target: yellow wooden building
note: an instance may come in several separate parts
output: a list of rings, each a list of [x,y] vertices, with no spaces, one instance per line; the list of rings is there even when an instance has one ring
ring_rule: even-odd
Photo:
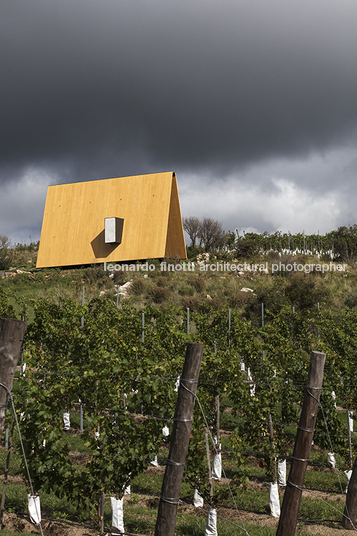
[[[37,262],[37,268],[79,265],[108,262],[121,262],[160,258],[186,259],[186,251],[179,199],[176,177],[174,171],[154,174],[133,176],[57,185],[48,187]]]

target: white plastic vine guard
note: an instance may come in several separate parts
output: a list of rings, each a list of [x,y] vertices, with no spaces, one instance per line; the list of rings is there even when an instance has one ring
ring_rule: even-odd
[[[278,463],[278,484],[281,486],[286,486],[286,460],[280,460],[279,458]]]
[[[217,439],[215,436],[214,441],[215,445],[218,452],[214,454],[212,466],[212,478],[215,480],[220,481],[222,476],[222,470],[221,449],[221,443],[218,447],[217,444]]]
[[[280,505],[278,487],[278,483],[270,483],[269,503],[271,514],[271,516],[276,517],[280,517]]]
[[[348,489],[348,488],[351,476],[352,476],[352,470],[348,470],[350,471],[344,471],[345,476],[346,476],[347,483],[346,490],[346,494]]]
[[[157,456],[155,456],[154,460],[151,461],[150,464],[156,467],[158,467],[158,463]]]
[[[352,414],[353,416],[353,411],[349,411],[348,414],[348,420],[349,430],[352,434],[353,430],[353,419]]]
[[[178,376],[176,380],[175,385],[174,391],[178,392],[179,387],[180,383],[180,376]]]
[[[169,428],[165,425],[162,429],[162,433],[163,437],[168,437],[169,435]]]
[[[204,503],[203,497],[201,495],[198,490],[199,489],[195,489],[194,492],[194,494],[193,503],[196,508],[203,507]]]
[[[111,497],[112,522],[112,526],[115,531],[112,531],[112,535],[124,534],[124,530],[123,507],[123,499],[116,499],[116,497]]]
[[[217,529],[217,513],[216,509],[211,507],[209,511],[206,525],[205,536],[218,536]]]
[[[66,412],[64,412],[63,415],[63,424],[64,422],[63,430],[68,431],[70,428],[70,414]]]
[[[245,372],[245,364],[241,359],[240,364],[240,368],[241,372]]]
[[[328,462],[331,466],[332,468],[336,468],[336,462],[335,455],[333,453],[329,452],[328,455]]]
[[[40,499],[39,495],[33,495],[29,494],[28,497],[28,507],[30,519],[33,524],[38,525],[41,523],[41,516]]]
[[[100,433],[96,431],[94,435],[95,440],[98,441],[100,437]],[[98,450],[100,450],[100,446],[98,444],[97,449]]]
[[[332,390],[331,395],[334,401],[334,406],[336,409],[336,394],[334,390],[333,392]]]

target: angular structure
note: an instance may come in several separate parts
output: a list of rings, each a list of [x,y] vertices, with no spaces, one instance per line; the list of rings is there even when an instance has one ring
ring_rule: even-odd
[[[37,264],[37,268],[79,265],[108,262],[122,262],[158,258],[186,259],[186,251],[176,178],[173,171],[155,174],[116,178],[49,186],[47,194]]]

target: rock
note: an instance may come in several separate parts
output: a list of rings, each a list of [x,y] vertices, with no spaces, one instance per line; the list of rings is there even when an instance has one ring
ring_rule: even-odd
[[[131,284],[132,286],[132,281],[129,281],[124,284],[125,285],[119,286],[119,294],[123,296],[124,298],[128,297],[128,289],[129,291]]]

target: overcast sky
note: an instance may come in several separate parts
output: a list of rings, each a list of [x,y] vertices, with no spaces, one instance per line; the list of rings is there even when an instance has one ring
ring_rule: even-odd
[[[356,224],[357,188],[357,0],[73,0],[0,0],[1,113],[0,117],[0,232],[19,242],[39,239],[47,185],[171,170],[176,172],[183,216],[211,217],[222,222],[225,229],[324,233],[343,225]]]

